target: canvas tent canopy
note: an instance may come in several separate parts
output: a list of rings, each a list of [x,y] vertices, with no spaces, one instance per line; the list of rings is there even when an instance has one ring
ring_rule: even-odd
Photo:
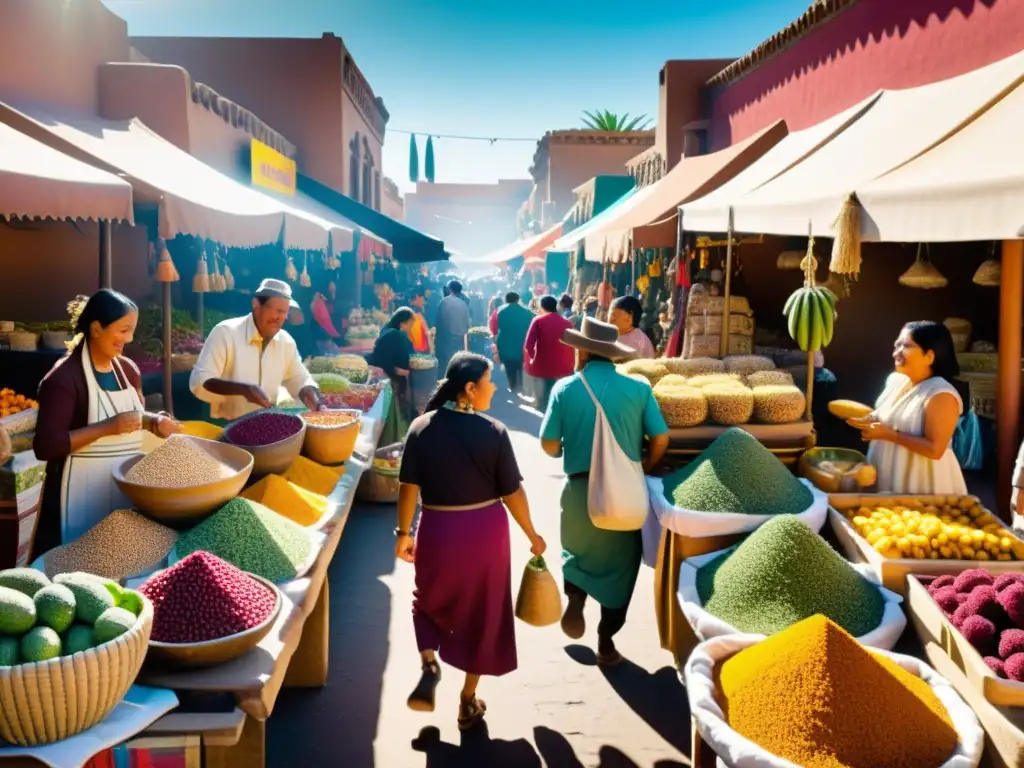
[[[604,224],[612,220],[616,216],[620,206],[637,194],[645,188],[633,187],[601,212],[579,226],[555,240],[547,250],[561,252],[573,250],[576,246],[585,241],[588,234],[599,231]]]
[[[585,257],[591,261],[622,261],[628,254],[631,242],[633,248],[672,247],[676,245],[677,218],[680,205],[704,195],[731,179],[781,141],[787,133],[786,123],[781,120],[745,140],[718,152],[684,158],[665,176],[655,183],[643,188],[617,209],[619,213],[597,231],[587,236],[585,243]]]
[[[121,220],[134,223],[131,185],[114,175],[74,159],[0,122],[0,218],[21,217],[35,219]]]
[[[911,89],[884,91],[863,115],[806,159],[761,187],[732,201],[735,232],[796,236],[812,234],[825,237],[833,236],[832,226],[848,197],[859,188],[941,143],[1001,98],[1024,74],[1024,56],[1023,52],[994,64],[954,78]]]
[[[1024,84],[1018,84],[1012,91],[945,141],[912,161],[856,190],[863,209],[862,232],[864,239],[896,242],[1005,240],[1024,238],[1024,154],[1021,150],[1021,138],[1024,131]]]
[[[804,160],[857,120],[879,98],[879,92],[855,106],[811,127],[790,133],[761,157],[729,181],[707,195],[681,206],[682,225],[685,231],[703,233],[725,233],[729,224],[729,212],[732,201],[764,185]]]
[[[135,191],[135,201],[159,202],[159,234],[166,239],[182,234],[210,239],[231,247],[253,247],[277,241],[283,235],[284,247],[305,250],[326,250],[330,236],[335,238],[338,250],[351,249],[352,230],[340,223],[331,222],[246,186],[209,166],[162,138],[138,120],[109,121],[86,115],[61,112],[35,105],[0,104],[0,121],[5,122],[56,148],[113,169],[128,178]]]
[[[460,257],[456,260],[461,263],[503,264],[521,256],[525,261],[543,259],[546,249],[562,234],[563,222],[559,223],[541,233],[521,238],[503,247],[477,258]]]

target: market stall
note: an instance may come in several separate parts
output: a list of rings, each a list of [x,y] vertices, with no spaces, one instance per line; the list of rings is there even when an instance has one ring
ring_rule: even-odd
[[[895,496],[872,493],[827,493],[808,479],[799,479],[750,434],[735,428],[725,433],[688,465],[648,482],[653,511],[662,533],[656,594],[662,644],[674,653],[691,702],[694,765],[777,765],[780,757],[800,765],[807,741],[788,739],[802,728],[802,696],[812,696],[795,679],[781,685],[791,655],[796,669],[825,661],[824,680],[834,688],[827,712],[842,718],[865,712],[859,687],[870,678],[873,698],[893,680],[862,668],[856,678],[840,684],[843,669],[869,658],[863,647],[897,652],[892,657],[911,677],[896,676],[903,686],[925,690],[907,681],[917,677],[936,693],[952,727],[943,739],[924,738],[907,765],[934,766],[957,755],[961,765],[1017,766],[1024,751],[1021,712],[1024,695],[1024,541],[972,496]],[[793,721],[770,737],[752,720],[744,720],[740,702],[751,696],[773,701],[771,722]],[[819,753],[841,748],[842,725],[809,734]],[[800,656],[819,642],[827,642],[828,653]],[[905,699],[898,721],[906,726],[913,705]],[[866,758],[862,740],[855,753],[866,765],[887,764]],[[887,726],[880,722],[870,732],[882,738]],[[670,579],[666,559],[680,564]]]
[[[347,387],[344,403],[354,409],[312,414],[302,409],[261,411],[238,420],[222,431],[208,424],[186,423],[186,435],[161,442],[115,471],[115,480],[143,514],[116,510],[80,539],[60,547],[32,564],[40,580],[48,575],[63,584],[66,571],[89,573],[121,583],[109,594],[134,594],[153,620],[146,663],[127,680],[135,689],[172,691],[177,703],[131,732],[138,733],[116,751],[169,751],[192,765],[201,753],[203,765],[263,766],[265,725],[282,687],[317,687],[326,684],[329,628],[327,571],[342,535],[361,475],[371,466],[391,396],[387,383],[367,382],[361,385],[376,393],[368,399]],[[244,620],[252,627],[232,635],[212,617],[197,625],[181,618],[193,609],[173,600],[200,585],[205,572],[221,574],[203,590],[245,579],[230,589],[261,589],[267,596],[277,595],[276,608]],[[238,548],[238,531],[248,530],[249,543]],[[246,597],[247,617],[262,603]],[[205,603],[215,607],[223,597],[210,592]],[[110,536],[123,536],[118,550],[109,546]],[[17,766],[19,759],[9,759],[0,746],[0,759]],[[12,576],[0,575],[0,584],[14,584]],[[219,631],[221,640],[205,637]]]

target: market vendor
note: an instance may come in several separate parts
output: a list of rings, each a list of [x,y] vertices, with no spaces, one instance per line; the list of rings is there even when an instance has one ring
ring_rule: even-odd
[[[190,388],[197,398],[210,404],[212,418],[229,421],[254,411],[275,405],[281,386],[312,410],[322,410],[323,406],[317,385],[303,364],[295,341],[283,328],[291,310],[297,308],[289,285],[282,280],[264,279],[253,296],[251,314],[221,322],[211,332],[205,343],[190,377]]]
[[[403,440],[413,416],[413,411],[410,379],[411,367],[410,360],[415,351],[409,336],[415,322],[415,313],[410,307],[401,307],[394,312],[388,322],[381,331],[367,360],[370,364],[383,370],[391,382],[393,395],[389,412],[386,417],[381,440],[387,445]]]
[[[612,301],[609,321],[618,328],[620,342],[635,350],[635,357],[643,359],[652,359],[656,357],[652,342],[645,332],[639,327],[643,312],[641,301],[633,296],[622,296]]]
[[[866,458],[877,469],[879,493],[963,495],[968,491],[961,469],[952,448],[952,441],[963,407],[962,398],[952,382],[960,374],[951,333],[942,323],[919,321],[906,324],[896,341],[893,354],[896,372],[890,376],[873,412],[863,418],[851,419],[847,423],[861,430],[864,439],[871,443]]]
[[[422,289],[417,289],[410,299],[410,306],[414,314],[413,321],[408,333],[416,353],[430,354],[430,346],[427,323],[424,317],[426,298]]]
[[[75,335],[71,351],[54,365],[40,385],[38,418],[33,446],[37,458],[48,463],[40,513],[33,551],[36,556],[78,538],[114,510],[130,508],[131,504],[120,492],[112,478],[112,468],[142,451],[144,429],[164,439],[181,428],[169,415],[144,411],[141,375],[135,363],[123,356],[124,347],[132,341],[138,318],[138,309],[130,299],[112,290],[102,289],[86,301],[84,296],[70,307]]]

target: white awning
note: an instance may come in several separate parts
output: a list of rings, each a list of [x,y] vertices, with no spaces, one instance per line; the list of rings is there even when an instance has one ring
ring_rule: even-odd
[[[858,189],[857,194],[863,208],[862,227],[864,239],[898,242],[938,242],[1024,239],[1024,150],[1021,143],[1024,130],[1024,84],[1021,84],[988,110],[944,142],[914,160]]]
[[[159,204],[159,232],[164,239],[183,234],[206,238],[234,247],[253,247],[277,241],[283,230],[285,248],[308,250],[325,250],[332,230],[343,238],[346,228],[251,188],[219,172],[164,139],[136,119],[128,121],[109,121],[86,115],[55,112],[51,107],[0,104],[0,119],[63,151],[77,151],[127,176],[133,184],[136,200],[156,197]]]
[[[123,220],[134,224],[131,185],[116,176],[74,159],[0,122],[0,218],[19,217],[46,219]]]
[[[878,99],[860,118],[802,162],[758,189],[733,201],[734,227],[737,232],[798,236],[807,234],[810,227],[816,236],[833,237],[832,225],[848,196],[860,187],[925,152],[951,135],[998,99],[1024,76],[1024,56],[1023,52],[984,68],[947,80],[911,89],[882,92]]]
[[[879,98],[879,92],[855,106],[813,126],[789,134],[762,156],[731,180],[707,195],[684,205],[679,209],[683,217],[682,223],[685,231],[701,233],[724,233],[728,230],[729,208],[734,200],[768,183],[819,149],[859,118]]]
[[[787,130],[785,122],[780,120],[764,130],[730,147],[714,153],[683,158],[668,174],[653,184],[643,188],[617,208],[617,214],[585,239],[585,259],[592,261],[621,261],[628,253],[630,241],[637,248],[671,247],[676,245],[676,218],[680,205],[702,196],[728,181],[763,155],[785,137]]]

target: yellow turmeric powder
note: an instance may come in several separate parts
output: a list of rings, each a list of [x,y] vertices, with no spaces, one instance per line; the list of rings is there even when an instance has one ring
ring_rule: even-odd
[[[309,491],[327,497],[332,493],[340,478],[341,472],[317,463],[303,456],[298,456],[284,474],[284,478]]]
[[[933,768],[947,760],[957,747],[958,737],[946,709],[927,683],[888,659],[867,650],[838,625],[818,614],[737,653],[718,667],[719,691],[729,724],[738,733],[778,757],[809,768]]]
[[[245,498],[263,505],[303,526],[312,526],[322,519],[328,508],[328,499],[321,495],[311,492],[279,475],[268,475],[239,495]]]

